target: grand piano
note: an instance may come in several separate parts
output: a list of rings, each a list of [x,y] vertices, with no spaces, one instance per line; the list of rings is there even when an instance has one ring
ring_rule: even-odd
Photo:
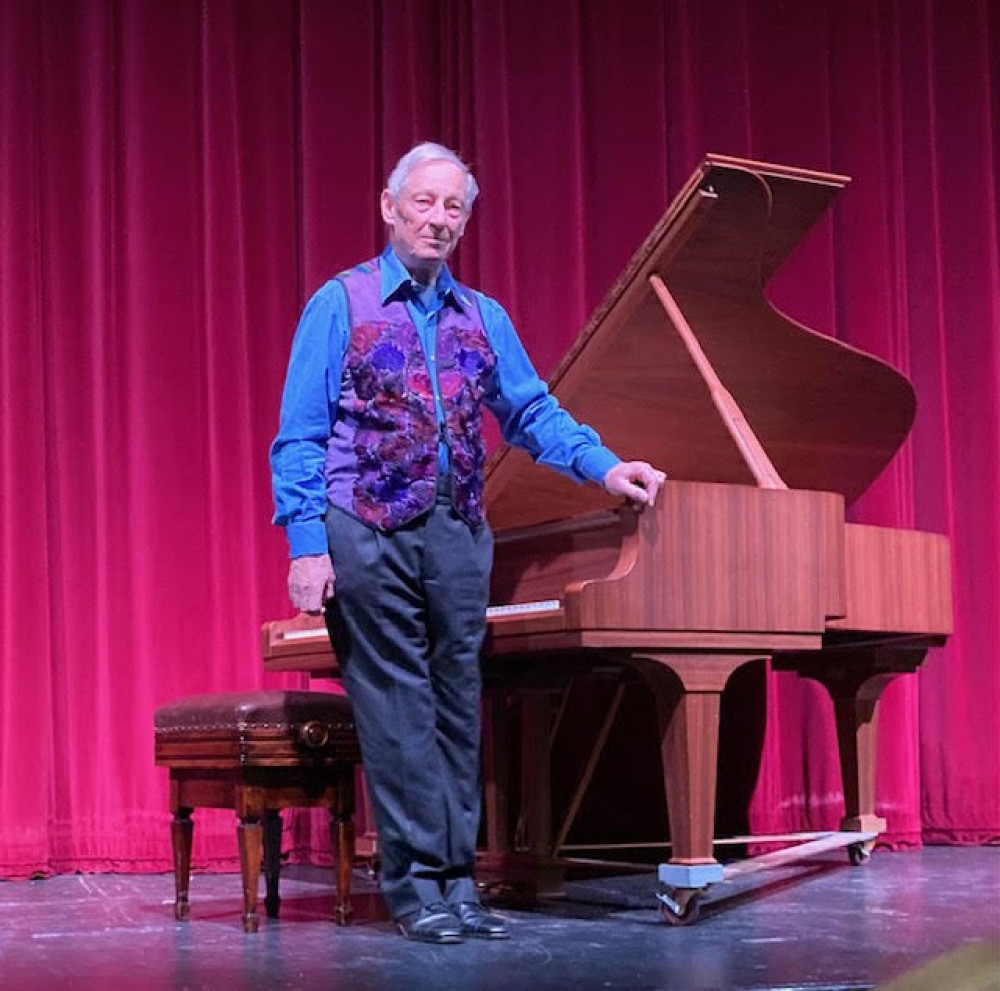
[[[917,403],[907,378],[878,359],[795,323],[772,307],[764,292],[769,279],[846,183],[847,177],[713,155],[700,165],[623,272],[549,381],[553,394],[625,459],[641,458],[667,470],[670,477],[652,511],[616,504],[596,486],[577,486],[510,448],[500,448],[487,467],[486,503],[497,544],[484,668],[496,698],[520,693],[520,785],[512,789],[507,758],[512,744],[500,705],[487,713],[487,868],[544,872],[562,844],[567,827],[554,828],[549,797],[548,744],[553,718],[550,689],[584,671],[625,671],[647,684],[655,703],[672,857],[658,868],[660,911],[674,925],[694,921],[705,889],[741,871],[714,857],[713,834],[721,693],[737,668],[762,660],[826,686],[834,705],[845,801],[840,831],[804,842],[796,855],[844,846],[861,863],[886,823],[874,813],[878,701],[887,683],[900,674],[914,671],[951,630],[950,561],[947,538],[924,532],[849,523],[844,513],[896,454],[909,432]],[[264,624],[265,667],[335,674],[335,661],[317,621],[305,617]],[[510,803],[518,805],[519,835],[512,836]]]

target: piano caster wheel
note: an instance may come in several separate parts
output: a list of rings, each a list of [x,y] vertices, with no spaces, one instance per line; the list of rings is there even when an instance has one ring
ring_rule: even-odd
[[[859,866],[866,864],[871,856],[873,844],[870,841],[865,843],[857,843],[849,845],[847,849],[849,858],[852,865]]]
[[[703,889],[697,888],[682,888],[661,890],[657,895],[661,917],[667,923],[674,926],[684,926],[692,924],[698,917]]]

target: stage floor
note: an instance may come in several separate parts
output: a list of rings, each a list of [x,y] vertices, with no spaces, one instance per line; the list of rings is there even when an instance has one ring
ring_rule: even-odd
[[[976,941],[1000,941],[1000,847],[958,848],[933,847],[913,852],[876,852],[865,866],[851,867],[843,851],[745,880],[739,887],[714,887],[696,924],[678,929],[662,923],[654,904],[655,874],[571,881],[567,897],[527,910],[503,910],[514,930],[511,940],[435,947],[402,940],[385,916],[371,882],[358,871],[355,924],[339,929],[326,918],[332,907],[329,870],[291,867],[283,878],[281,919],[263,919],[259,933],[245,936],[240,927],[240,883],[236,875],[199,875],[192,877],[190,922],[175,923],[172,914],[172,875],[76,875],[29,882],[0,882],[0,987],[5,991],[90,991],[209,991],[249,988],[411,991],[571,991],[575,989],[724,989],[728,991],[868,989],[946,952]]]

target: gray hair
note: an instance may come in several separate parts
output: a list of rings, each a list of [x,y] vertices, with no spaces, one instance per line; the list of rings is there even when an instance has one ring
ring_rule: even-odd
[[[426,161],[445,160],[457,165],[465,174],[465,188],[464,209],[468,213],[471,209],[479,191],[478,183],[469,168],[454,151],[434,142],[424,142],[417,145],[401,157],[387,178],[386,187],[393,200],[397,200],[407,179],[414,168]]]

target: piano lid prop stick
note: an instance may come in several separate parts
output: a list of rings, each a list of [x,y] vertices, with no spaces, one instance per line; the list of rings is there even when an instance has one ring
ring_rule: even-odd
[[[649,277],[649,281],[670,322],[677,331],[708,387],[712,401],[759,487],[771,489],[784,489],[788,487],[777,471],[731,394],[726,390],[660,275],[652,272]]]

